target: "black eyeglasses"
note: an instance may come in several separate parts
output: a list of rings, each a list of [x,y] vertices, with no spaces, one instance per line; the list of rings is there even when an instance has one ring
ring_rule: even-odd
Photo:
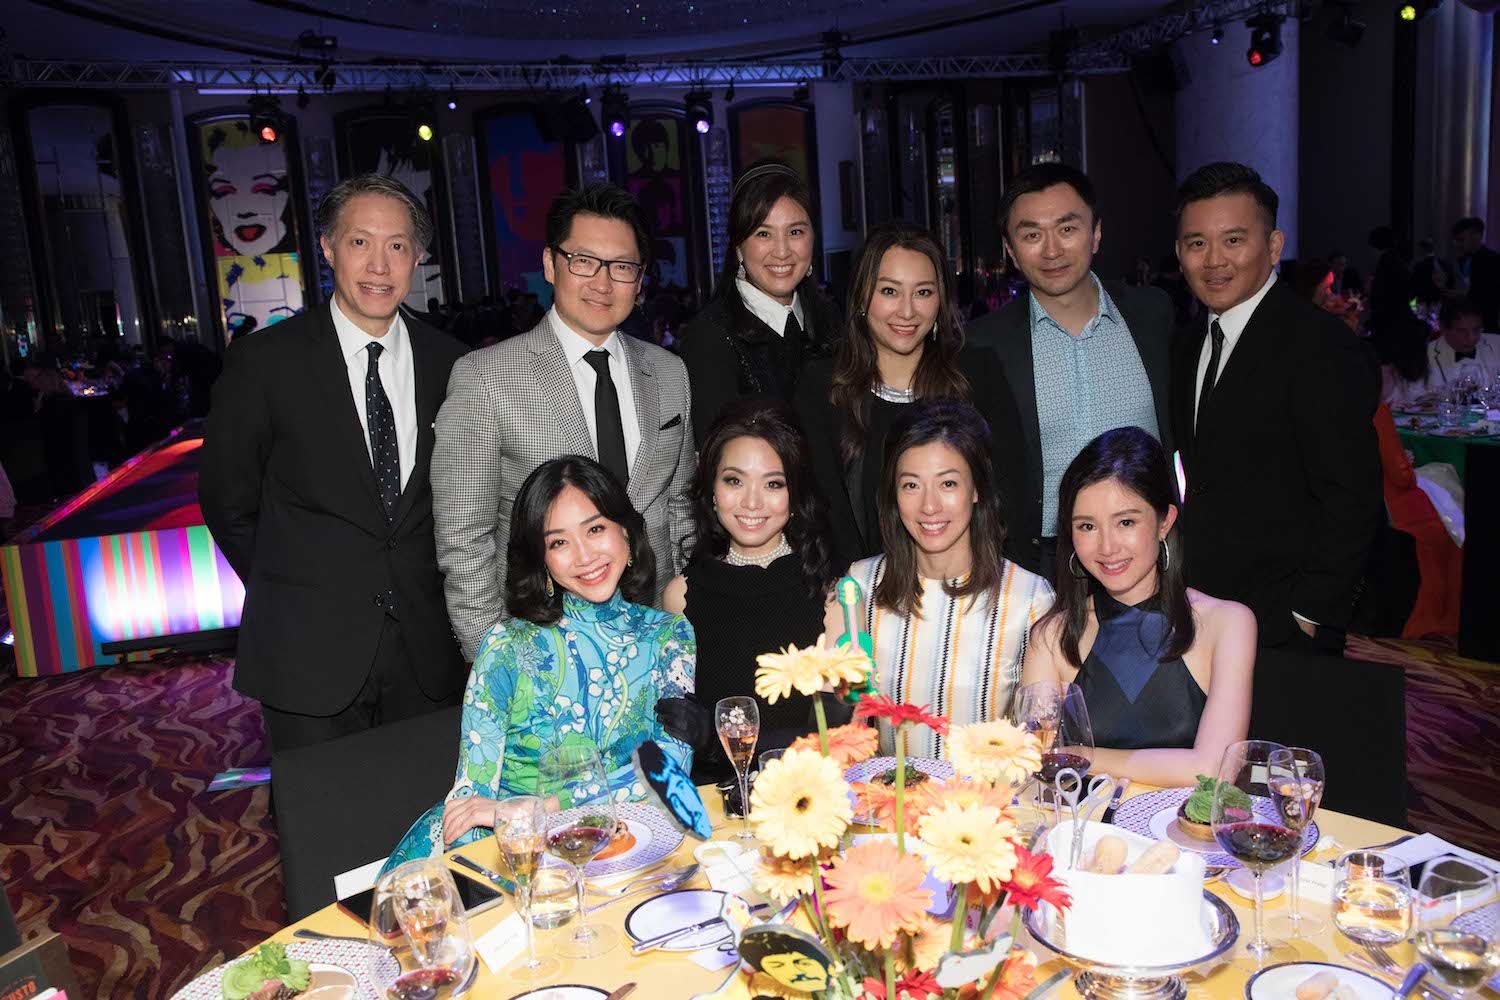
[[[633,284],[640,280],[643,270],[643,265],[635,261],[623,260],[603,260],[597,257],[581,253],[565,251],[561,247],[553,246],[552,251],[566,259],[569,272],[577,276],[588,278],[595,276],[602,267],[607,267],[609,278],[615,282]]]

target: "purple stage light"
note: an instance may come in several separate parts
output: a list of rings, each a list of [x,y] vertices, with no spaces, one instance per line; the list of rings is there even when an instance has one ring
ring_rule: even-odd
[[[710,125],[708,121],[700,119],[695,122],[695,129],[700,134],[707,134],[710,129]]]
[[[620,120],[615,120],[610,123],[609,128],[610,132],[614,137],[619,138],[623,137],[625,130],[625,123]]]

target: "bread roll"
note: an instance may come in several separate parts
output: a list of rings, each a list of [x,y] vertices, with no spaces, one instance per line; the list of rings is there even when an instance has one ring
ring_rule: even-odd
[[[1334,992],[1329,1000],[1359,1000],[1359,993],[1352,987],[1342,982]]]
[[[1084,868],[1085,871],[1104,874],[1118,874],[1124,865],[1128,855],[1128,847],[1123,839],[1110,835],[1104,835],[1096,842],[1092,856]]]
[[[1314,975],[1299,985],[1296,989],[1296,1000],[1325,1000],[1339,985],[1339,979],[1333,971],[1323,971]]]
[[[1180,855],[1180,849],[1167,841],[1158,841],[1125,870],[1129,874],[1163,874],[1170,870]]]

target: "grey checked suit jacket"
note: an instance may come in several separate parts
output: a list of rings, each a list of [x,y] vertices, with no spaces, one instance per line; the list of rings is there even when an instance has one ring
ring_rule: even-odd
[[[466,659],[472,660],[486,634],[503,616],[510,520],[515,496],[526,477],[544,461],[568,454],[598,458],[574,381],[549,316],[527,333],[465,356],[454,364],[445,401],[438,415],[431,470],[437,558],[444,575],[447,609]],[[628,494],[646,522],[648,540],[657,557],[657,594],[681,568],[680,543],[691,525],[687,495],[695,465],[688,376],[682,360],[657,346],[621,335],[642,439],[631,469]]]

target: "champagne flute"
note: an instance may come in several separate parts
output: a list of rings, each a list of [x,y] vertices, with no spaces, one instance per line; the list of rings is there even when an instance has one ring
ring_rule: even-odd
[[[736,696],[718,700],[715,710],[716,728],[724,749],[734,768],[740,791],[742,828],[736,839],[749,841],[754,839],[749,824],[749,811],[748,770],[758,738],[759,726],[758,704],[753,697]]]
[[[1325,785],[1325,772],[1321,755],[1305,748],[1292,747],[1272,752],[1271,761],[1277,773],[1291,772],[1290,776],[1278,778],[1278,794],[1272,797],[1283,822],[1302,837],[1320,803]],[[1301,863],[1299,851],[1290,868],[1290,896],[1288,912],[1272,919],[1270,925],[1273,934],[1285,934],[1291,937],[1303,937],[1320,932],[1326,924],[1318,917],[1302,912],[1300,906],[1300,873]]]
[[[596,750],[587,744],[563,744],[547,750],[541,758],[538,771],[539,783],[549,809],[547,840],[547,851],[572,867],[577,875],[578,924],[572,934],[559,945],[559,952],[567,957],[588,958],[606,954],[618,944],[619,934],[611,928],[589,924],[584,897],[586,886],[585,865],[610,843],[616,827],[616,814],[607,773]]]
[[[539,982],[556,976],[561,970],[561,964],[556,958],[538,959],[535,948],[535,936],[532,921],[532,891],[535,877],[546,843],[548,812],[542,799],[533,795],[519,795],[496,803],[495,836],[506,868],[517,885],[516,898],[525,926],[528,961],[511,972],[512,977],[522,981]]]
[[[1492,923],[1462,918],[1478,908],[1494,903],[1497,898],[1497,876],[1469,862],[1453,856],[1444,856],[1428,863],[1421,880],[1416,903],[1416,949],[1429,971],[1459,1000],[1484,984],[1500,967],[1500,942]]]
[[[388,1000],[438,1000],[451,997],[465,984],[476,957],[465,914],[452,874],[441,858],[422,858],[404,863],[383,876],[377,883],[373,894],[369,934],[371,941],[383,949],[397,947],[404,939],[416,961],[416,968],[403,971],[387,989]]]
[[[1404,941],[1409,936],[1412,920],[1412,889],[1407,865],[1392,855],[1377,850],[1359,850],[1342,855],[1335,864],[1332,910],[1333,923],[1341,933],[1362,946],[1385,947]]]
[[[1264,934],[1263,876],[1266,870],[1296,855],[1301,843],[1301,833],[1284,825],[1279,815],[1269,818],[1257,814],[1252,804],[1255,791],[1268,790],[1275,801],[1278,783],[1284,780],[1295,780],[1295,772],[1288,764],[1272,764],[1273,752],[1286,748],[1270,741],[1248,740],[1235,743],[1226,748],[1218,772],[1211,812],[1211,827],[1218,845],[1252,873],[1254,886],[1254,939],[1247,944],[1247,951],[1263,964],[1273,951]]]

